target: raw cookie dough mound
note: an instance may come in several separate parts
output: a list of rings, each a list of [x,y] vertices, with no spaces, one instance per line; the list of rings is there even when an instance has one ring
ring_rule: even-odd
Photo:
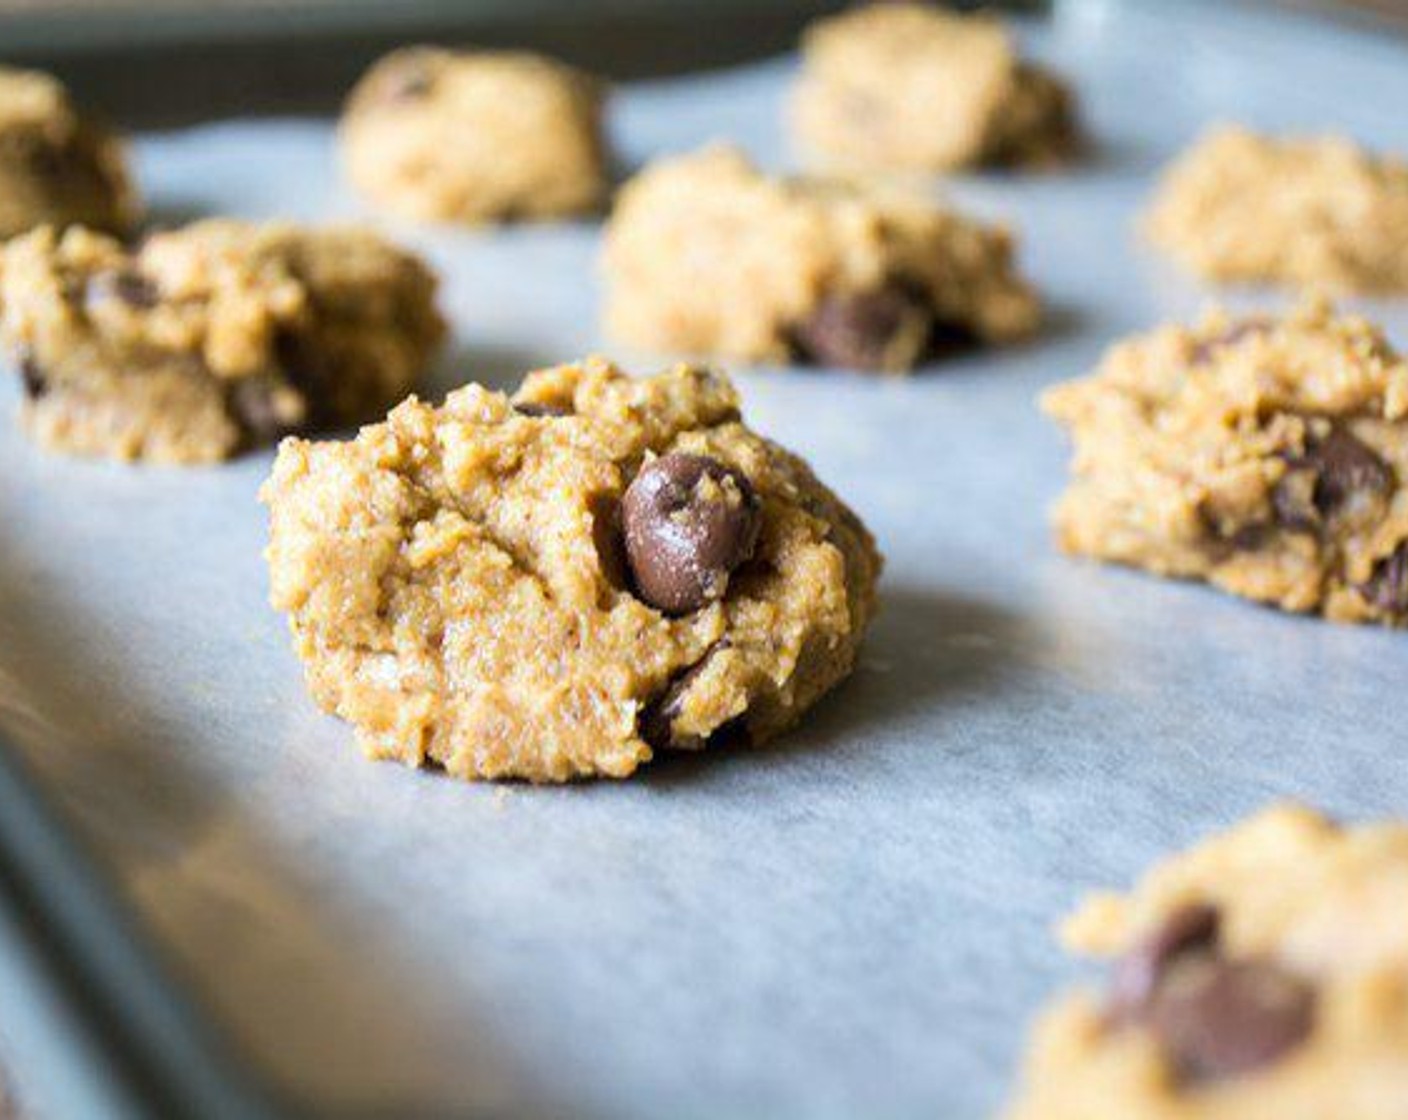
[[[370,418],[406,394],[437,348],[445,328],[434,306],[435,279],[421,262],[368,232],[214,220],[151,236],[133,253],[108,237],[75,226],[60,236],[48,227],[12,241],[0,252],[0,336],[15,358],[24,386],[23,425],[42,445],[64,452],[176,463],[208,463],[284,434]]]
[[[603,91],[599,81],[541,55],[507,52],[459,52],[419,47],[396,51],[373,66],[352,92],[341,128],[342,153],[352,182],[377,204],[412,220],[478,223],[492,220],[549,218],[588,212],[600,205],[607,188],[606,150],[601,125]]]
[[[1318,613],[1334,620],[1408,624],[1408,368],[1375,327],[1361,318],[1335,315],[1325,304],[1309,304],[1288,317],[1232,319],[1216,312],[1195,328],[1168,326],[1111,348],[1094,375],[1050,389],[1043,405],[1074,437],[1073,481],[1055,510],[1059,544],[1070,552],[1133,565],[1164,575],[1207,580],[1228,591],[1291,611]]]
[[[1015,272],[1013,241],[1005,230],[976,223],[913,193],[871,191],[833,181],[769,179],[732,148],[716,147],[653,164],[623,188],[606,233],[607,326],[623,342],[653,350],[781,362],[798,360],[859,369],[904,370],[956,343],[1006,343],[1032,334],[1040,318],[1039,304],[1029,285]]]
[[[924,3],[878,3],[820,20],[806,32],[803,42],[803,71],[792,102],[794,128],[803,147],[830,165],[858,171],[934,173],[969,165],[1048,165],[1070,158],[1079,145],[1074,100],[1065,84],[1040,67],[1019,58],[1002,23],[987,14],[962,16]]]
[[[463,778],[521,778],[540,782],[630,774],[659,747],[697,749],[722,732],[741,732],[756,743],[781,732],[850,671],[870,617],[881,560],[865,527],[797,458],[744,427],[734,387],[723,376],[683,364],[652,378],[631,379],[600,358],[530,374],[513,400],[474,384],[451,394],[440,409],[411,399],[349,443],[285,442],[261,495],[271,510],[272,602],[287,613],[313,696],[322,707],[351,722],[369,755],[435,765]]]
[[[114,232],[124,232],[136,218],[136,203],[121,145],[103,129],[79,115],[60,82],[43,73],[0,67],[0,240],[46,224],[61,226],[80,224]]]
[[[1307,809],[1280,806],[1156,868],[1130,896],[1096,896],[1067,927],[1065,940],[1077,951],[1115,959],[1108,993],[1070,995],[1045,1016],[1038,1029],[1022,1095],[1007,1120],[1324,1120],[1401,1120],[1408,1115],[1408,882],[1408,827],[1401,822],[1342,829]]]
[[[1222,126],[1209,132],[1174,164],[1165,177],[1145,220],[1151,241],[1193,272],[1215,281],[1264,281],[1342,291],[1408,291],[1408,162],[1373,155],[1343,137],[1280,140],[1263,137],[1238,127]]]

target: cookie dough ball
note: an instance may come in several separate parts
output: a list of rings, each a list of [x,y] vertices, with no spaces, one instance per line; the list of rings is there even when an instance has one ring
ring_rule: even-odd
[[[594,79],[554,60],[527,53],[473,51],[459,52],[421,47],[396,51],[373,66],[351,94],[340,130],[345,165],[354,184],[379,206],[413,220],[476,223],[499,220],[555,218],[594,210],[606,195],[607,174],[602,125],[603,87]]]
[[[110,237],[76,226],[61,235],[48,226],[11,241],[0,252],[0,335],[23,379],[22,423],[31,436],[48,448],[71,453],[178,463],[207,463],[284,434],[371,418],[405,395],[437,349],[445,328],[434,306],[435,278],[419,260],[368,232],[213,220],[151,236],[132,252]]]
[[[1021,59],[1001,22],[987,14],[960,15],[928,3],[874,3],[816,22],[803,38],[803,71],[792,102],[794,127],[802,148],[825,164],[857,171],[934,173],[972,165],[1040,166],[1060,162],[1074,155],[1080,144],[1073,97],[1064,83],[1039,66]]]
[[[1159,865],[1129,894],[1102,894],[1090,899],[1063,932],[1071,948],[1113,962],[1107,990],[1069,995],[1042,1018],[1026,1068],[1023,1091],[1006,1120],[1234,1120],[1238,1118],[1400,1120],[1408,1092],[1408,929],[1401,918],[1408,903],[1408,826],[1399,821],[1345,828],[1306,808],[1279,805]]]
[[[285,442],[261,497],[270,506],[272,603],[287,613],[312,694],[323,708],[351,722],[369,755],[440,767],[461,778],[521,778],[539,782],[630,774],[659,748],[699,749],[726,732],[760,742],[779,733],[850,672],[874,607],[880,559],[868,530],[798,459],[745,427],[734,387],[721,375],[683,364],[657,376],[633,380],[600,358],[530,374],[512,399],[474,384],[453,393],[439,409],[411,398],[349,443]]]
[[[0,240],[46,224],[61,226],[80,224],[112,232],[124,232],[135,220],[137,206],[121,145],[103,129],[80,115],[60,82],[43,73],[0,67]]]
[[[624,343],[662,352],[719,355],[754,361],[797,361],[833,367],[901,371],[962,345],[1004,343],[1027,337],[1041,318],[1037,298],[1015,269],[1013,241],[1005,230],[973,221],[916,193],[874,190],[834,181],[768,178],[732,148],[714,147],[694,154],[655,162],[623,188],[606,232],[607,328]]]
[[[1144,223],[1150,240],[1188,270],[1212,281],[1270,282],[1328,291],[1408,292],[1408,161],[1371,152],[1342,136],[1272,138],[1226,124],[1208,131],[1166,173]]]
[[[1075,447],[1071,483],[1054,511],[1058,542],[1065,551],[1139,567],[1161,575],[1204,580],[1232,593],[1291,611],[1316,613],[1337,621],[1408,625],[1408,366],[1375,325],[1359,317],[1337,314],[1325,303],[1309,303],[1288,316],[1233,319],[1217,312],[1192,328],[1172,324],[1114,345],[1091,375],[1046,390],[1042,405],[1071,434]]]

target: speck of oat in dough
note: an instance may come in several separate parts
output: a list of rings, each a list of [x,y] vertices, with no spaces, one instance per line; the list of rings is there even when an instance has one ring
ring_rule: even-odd
[[[1342,828],[1310,809],[1279,805],[1157,866],[1128,894],[1096,894],[1066,924],[1063,939],[1075,951],[1107,959],[1127,958],[1191,908],[1210,907],[1218,916],[1216,932],[1176,954],[1155,1017],[1111,1015],[1106,998],[1089,991],[1066,996],[1040,1018],[1009,1120],[1227,1120],[1248,1117],[1402,1120],[1408,1090],[1408,972],[1408,827],[1402,821]]]
[[[801,77],[790,101],[792,124],[801,148],[818,163],[853,172],[935,173],[978,164],[1029,167],[1061,163],[1076,155],[1081,145],[1074,98],[1066,84],[1038,64],[1021,59],[1005,26],[987,13],[959,15],[934,4],[889,2],[864,5],[817,21],[804,33]]]
[[[26,432],[44,447],[65,453],[179,464],[209,463],[288,434],[371,419],[405,395],[427,366],[442,340],[445,326],[435,307],[436,278],[420,260],[367,231],[216,219],[149,236],[136,249],[79,226],[59,233],[48,226],[12,240],[0,250],[0,338],[17,360],[28,393],[19,417]]]
[[[1222,125],[1208,131],[1168,169],[1143,222],[1150,241],[1188,269],[1213,281],[1272,282],[1329,292],[1388,292],[1408,290],[1408,161],[1388,155],[1376,155],[1343,136],[1272,138],[1235,125]]]
[[[115,233],[127,231],[137,219],[139,207],[122,144],[108,131],[79,112],[62,84],[46,73],[0,66],[0,241],[44,225],[58,226],[83,225]]]
[[[1324,302],[1312,302],[1279,319],[1234,320],[1216,311],[1195,327],[1167,326],[1113,346],[1092,375],[1053,388],[1042,397],[1045,410],[1071,433],[1074,445],[1071,483],[1054,510],[1057,540],[1065,551],[1143,568],[1161,575],[1205,580],[1227,591],[1289,611],[1315,613],[1336,621],[1408,625],[1408,583],[1402,558],[1408,548],[1408,367],[1374,325],[1356,316],[1338,314]]]
[[[915,191],[813,179],[768,177],[732,147],[713,146],[691,154],[655,161],[622,188],[605,234],[606,320],[608,331],[625,343],[663,353],[720,355],[752,361],[798,361],[860,369],[901,372],[930,357],[936,344],[963,338],[981,344],[1005,344],[1030,336],[1039,326],[1040,308],[1034,292],[1016,269],[1014,240],[1005,229],[973,221]]]
[[[441,768],[460,778],[517,778],[546,783],[594,776],[625,777],[661,748],[703,748],[715,734],[739,731],[756,743],[777,735],[850,672],[874,608],[880,556],[861,521],[795,456],[746,428],[729,379],[703,368],[682,364],[654,377],[631,378],[600,358],[531,373],[512,399],[471,383],[436,408],[412,398],[347,443],[286,440],[261,495],[271,514],[269,557],[273,605],[286,613],[315,701],[351,723],[370,755]],[[684,613],[665,613],[639,597],[629,575],[621,522],[622,498],[643,467],[674,455],[710,465],[702,473],[728,482],[702,491],[727,497],[723,526],[755,540],[725,540],[729,572],[718,596]],[[729,521],[747,506],[739,477],[757,501],[757,529]]]
[[[340,128],[341,151],[349,177],[359,190],[379,206],[413,220],[473,223],[562,217],[592,211],[600,205],[607,192],[607,152],[602,123],[604,87],[597,79],[552,59],[526,52],[445,50],[426,46],[397,50],[376,63],[352,90]]]

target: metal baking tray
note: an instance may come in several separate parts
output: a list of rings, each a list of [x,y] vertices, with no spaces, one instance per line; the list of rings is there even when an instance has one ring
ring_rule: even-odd
[[[1051,993],[1082,975],[1050,942],[1049,927],[1088,888],[1125,883],[1156,857],[1279,797],[1299,797],[1351,818],[1403,812],[1408,796],[1398,701],[1408,662],[1403,635],[1281,616],[1205,589],[1069,560],[1052,551],[1044,512],[1061,485],[1067,449],[1033,404],[1041,387],[1089,369],[1113,338],[1198,311],[1211,294],[1150,257],[1130,233],[1155,171],[1207,121],[1232,117],[1268,129],[1339,130],[1388,148],[1408,149],[1408,49],[1401,40],[1253,7],[1082,2],[1021,28],[1032,50],[1076,78],[1098,150],[1088,164],[1050,176],[964,176],[948,189],[967,208],[1012,222],[1052,311],[1050,329],[1031,346],[959,357],[904,380],[789,370],[738,371],[752,424],[803,454],[872,524],[888,556],[881,613],[854,678],[775,747],[663,758],[632,780],[552,788],[471,786],[358,758],[346,728],[315,711],[266,594],[264,514],[254,499],[269,453],[206,470],[141,469],[43,456],[14,432],[12,385],[0,387],[0,976],[0,1054],[41,1084],[40,1115],[767,1117],[979,1117],[1007,1093],[1030,1016]],[[472,233],[387,226],[439,266],[456,339],[429,392],[472,378],[509,386],[522,370],[600,350],[644,371],[656,360],[618,350],[598,333],[597,225],[580,223]],[[319,220],[368,216],[338,178],[328,117],[274,116],[140,134],[138,173],[158,215],[234,214]],[[774,168],[790,162],[780,116],[794,57],[624,85],[615,97],[612,128],[627,164],[730,136]],[[1408,341],[1408,304],[1362,306]],[[1276,292],[1225,293],[1234,307],[1284,305]]]

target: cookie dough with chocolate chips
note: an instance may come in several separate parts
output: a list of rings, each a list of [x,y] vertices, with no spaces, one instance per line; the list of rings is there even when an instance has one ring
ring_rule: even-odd
[[[1044,398],[1045,410],[1070,431],[1076,445],[1072,482],[1055,510],[1058,542],[1067,551],[1140,567],[1162,575],[1208,580],[1222,589],[1290,611],[1314,613],[1339,621],[1408,625],[1408,367],[1375,326],[1358,317],[1337,315],[1324,303],[1312,303],[1283,318],[1232,318],[1216,312],[1195,327],[1168,326],[1113,347],[1093,375],[1051,389]]]
[[[606,233],[607,326],[625,343],[661,352],[720,355],[756,361],[801,362],[869,370],[902,371],[958,345],[1006,343],[1029,336],[1041,316],[1037,298],[1015,269],[1013,240],[1005,230],[977,223],[918,194],[867,189],[834,181],[768,178],[732,148],[716,147],[654,163],[623,188]]]
[[[1066,85],[1042,67],[1020,58],[1004,25],[989,14],[960,15],[930,3],[875,3],[820,20],[803,37],[803,71],[792,101],[794,127],[803,148],[830,166],[861,172],[939,172],[971,165],[1035,166],[1058,163],[1073,156],[1079,145],[1074,99]]]
[[[1408,161],[1374,154],[1341,136],[1289,139],[1268,138],[1236,126],[1220,126],[1207,133],[1169,169],[1144,222],[1151,241],[1191,271],[1214,281],[1272,282],[1330,291],[1408,291]]]
[[[1277,806],[1159,866],[1129,895],[1100,895],[1090,900],[1065,929],[1065,940],[1077,951],[1115,960],[1108,991],[1067,996],[1040,1021],[1021,1094],[1007,1120],[1232,1120],[1236,1118],[1402,1120],[1408,1098],[1408,963],[1408,826],[1396,822],[1343,829],[1308,809]]]
[[[47,227],[11,241],[0,252],[0,336],[14,360],[23,384],[22,426],[42,445],[62,452],[174,463],[208,463],[291,432],[362,420],[382,412],[410,389],[439,345],[445,327],[434,306],[435,278],[420,261],[368,232],[214,220],[151,236],[132,252],[113,239],[76,226],[61,234]]]
[[[0,241],[46,224],[61,226],[80,224],[117,233],[125,231],[136,218],[137,205],[121,144],[103,128],[79,114],[61,83],[46,74],[0,66]]]
[[[850,672],[872,613],[881,559],[865,526],[799,459],[745,427],[731,382],[703,368],[681,365],[653,377],[632,379],[601,358],[530,373],[513,399],[471,383],[436,408],[411,398],[349,443],[285,441],[262,495],[271,512],[272,603],[287,614],[311,691],[321,707],[349,721],[369,755],[442,768],[457,777],[557,782],[592,776],[625,777],[662,748],[698,749],[726,734],[761,742],[782,731]]]
[[[413,220],[476,223],[499,220],[552,218],[590,212],[602,202],[607,188],[607,155],[602,129],[603,86],[590,76],[548,58],[521,52],[457,51],[420,47],[397,50],[374,65],[351,93],[340,131],[344,162],[353,183],[380,207]]]

